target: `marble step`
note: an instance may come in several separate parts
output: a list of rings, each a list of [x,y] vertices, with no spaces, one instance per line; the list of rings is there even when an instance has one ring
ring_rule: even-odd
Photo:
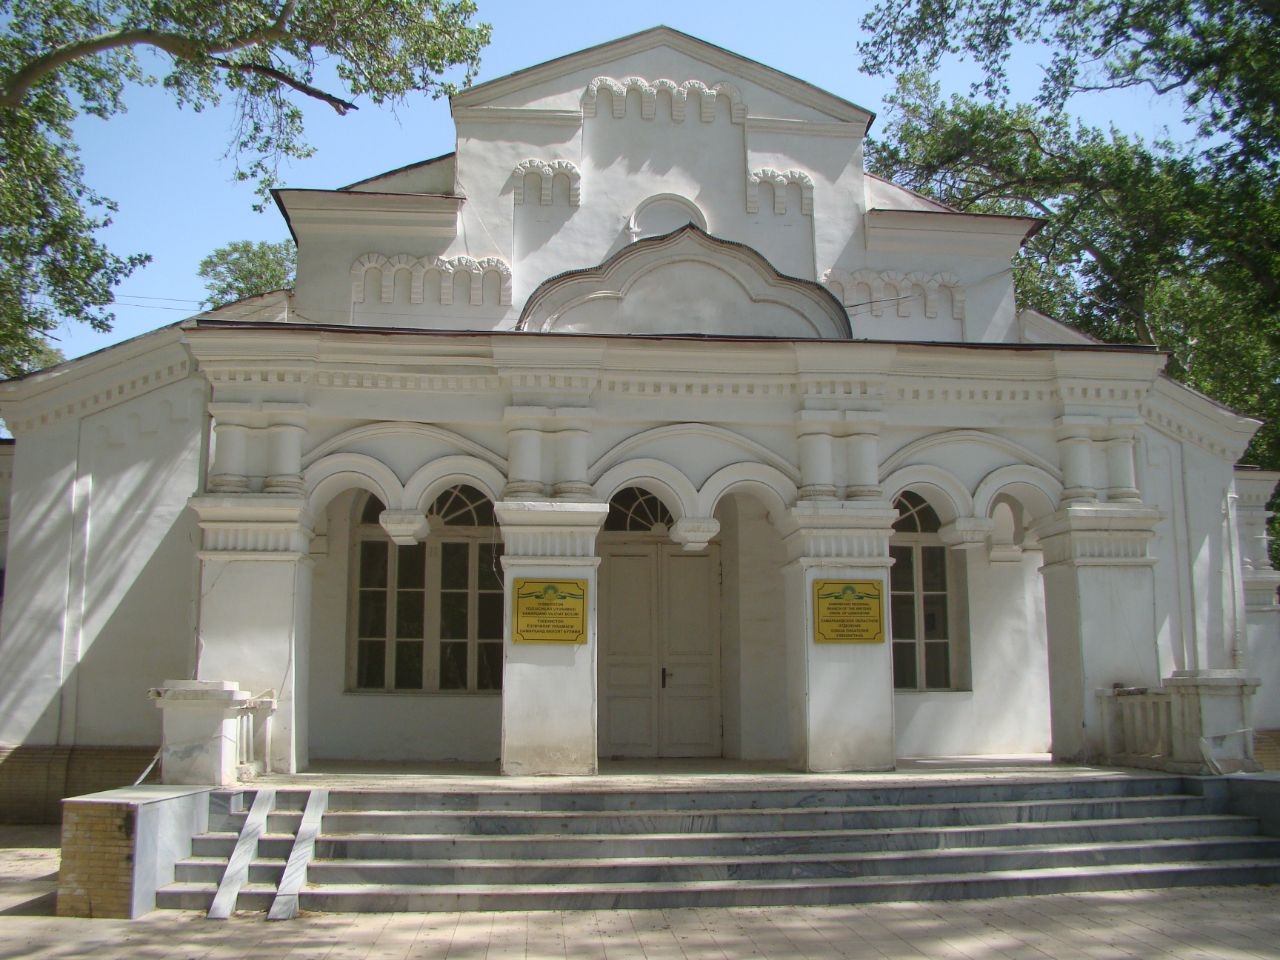
[[[192,855],[198,857],[219,857],[225,860],[230,857],[235,847],[239,835],[238,831],[200,833],[192,838]],[[286,860],[294,844],[294,836],[290,834],[265,834],[259,839],[258,854],[264,857]]]
[[[1055,867],[1274,859],[1280,867],[1280,840],[1253,838],[1213,838],[1197,840],[1148,840],[1124,843],[1060,844],[902,852],[892,851],[858,854],[772,855],[763,856],[516,860],[391,861],[317,860],[310,865],[307,882],[312,886],[367,884],[378,886],[437,886],[467,884],[524,886],[587,883],[611,884],[731,880],[774,880],[963,873]]]
[[[317,843],[317,856],[330,859],[347,858],[381,860],[505,859],[705,856],[872,852],[886,850],[923,850],[1030,844],[1254,836],[1259,832],[1256,819],[1221,815],[1200,816],[1051,821],[981,826],[907,828],[891,831],[862,829],[757,833],[669,833],[549,835],[444,835],[386,834],[322,835]],[[202,837],[199,851],[210,856],[230,856],[235,837],[225,835],[215,842]]]
[[[1051,820],[1195,815],[1212,812],[1210,801],[1202,797],[1172,795],[1036,801],[975,802],[956,805],[928,804],[894,806],[708,809],[592,812],[584,811],[513,811],[471,812],[379,810],[326,812],[323,822],[324,835],[364,833],[501,834],[592,834],[658,832],[769,832],[782,830],[863,829],[897,829],[926,826],[952,826]]]
[[[389,810],[452,811],[597,811],[731,809],[755,807],[778,808],[964,803],[979,800],[991,801],[1092,799],[1100,797],[1179,794],[1182,790],[1182,778],[1154,774],[1150,775],[1110,775],[1088,780],[1000,783],[976,783],[875,786],[799,790],[792,788],[721,788],[659,789],[644,791],[548,789],[544,792],[505,790],[455,792],[421,791],[331,790],[328,805],[330,811]],[[278,799],[277,809],[301,810],[305,797],[286,808]],[[247,810],[251,796],[243,802]]]
[[[461,885],[442,887],[361,884],[303,888],[300,899],[302,909],[331,912],[379,912],[612,909],[842,904],[885,901],[982,898],[1196,885],[1264,884],[1280,882],[1280,860],[1246,860],[1221,863],[1188,863],[1130,864],[987,871],[939,876],[931,874],[878,877],[766,880],[728,880],[610,884],[573,883],[514,888],[509,885]],[[169,889],[162,892],[165,906],[173,902]]]
[[[218,881],[181,881],[168,884],[156,891],[156,905],[158,909],[175,909],[207,912],[212,904],[218,888]],[[276,887],[274,883],[269,884],[249,882],[242,887],[236,906],[237,911],[252,911],[267,912],[276,896]]]
[[[193,856],[179,861],[175,866],[175,879],[179,882],[211,882],[216,885],[221,879],[227,865],[227,857],[211,857]],[[279,883],[285,868],[286,860],[281,858],[256,858],[251,862],[249,870],[249,882],[270,885],[273,889]]]

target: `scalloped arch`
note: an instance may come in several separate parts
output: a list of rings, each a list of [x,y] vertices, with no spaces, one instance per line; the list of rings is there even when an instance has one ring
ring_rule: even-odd
[[[722,81],[710,86],[699,80],[688,80],[679,84],[664,78],[651,82],[641,77],[631,76],[620,80],[600,75],[589,82],[582,96],[582,111],[584,118],[596,117],[599,89],[610,91],[612,116],[620,120],[626,115],[626,99],[628,91],[635,90],[640,94],[642,120],[653,120],[656,115],[657,93],[661,90],[671,94],[673,122],[682,123],[686,115],[686,105],[690,94],[700,96],[700,120],[705,123],[714,122],[716,114],[715,106],[719,96],[729,99],[731,122],[738,124],[745,123],[747,110],[741,91],[731,83]]]
[[[558,174],[564,175],[569,183],[569,202],[571,206],[579,206],[581,201],[581,175],[576,165],[567,160],[542,161],[534,158],[530,158],[518,163],[513,170],[513,196],[515,205],[522,205],[526,202],[524,184],[524,179],[527,173],[537,173],[541,179],[539,199],[540,205],[551,205],[554,201],[554,177]]]
[[[460,256],[452,258],[430,257],[415,258],[404,253],[389,257],[375,253],[365,253],[354,262],[351,269],[352,293],[353,304],[365,302],[367,292],[365,280],[367,270],[375,267],[381,270],[380,298],[382,303],[393,303],[395,273],[402,269],[409,270],[412,278],[411,302],[417,305],[424,302],[425,276],[432,270],[439,271],[447,281],[459,270],[467,270],[472,276],[470,304],[483,305],[483,275],[491,271],[499,275],[499,306],[510,306],[512,301],[512,272],[509,265],[498,257],[488,257],[477,260],[467,256]],[[440,292],[440,305],[451,305],[453,301],[453,283],[443,281]]]
[[[761,463],[776,470],[794,484],[799,483],[799,472],[792,464],[762,444],[728,429],[701,423],[682,423],[653,428],[631,436],[621,441],[595,461],[589,469],[589,477],[598,477],[627,458],[629,453],[646,444],[655,443],[661,444],[685,436],[719,439],[747,453],[753,462]]]
[[[438,458],[428,462],[417,470],[404,486],[403,501],[405,509],[419,509],[424,512],[437,496],[450,486],[460,483],[465,483],[478,489],[494,502],[499,500],[506,481],[504,473],[492,464],[473,456],[450,455]]]
[[[796,502],[798,495],[797,486],[788,476],[775,468],[762,463],[745,461],[728,465],[717,471],[705,481],[698,493],[700,511],[703,516],[712,516],[717,505],[727,495],[739,492],[757,496],[767,503],[771,511],[783,512]]]
[[[362,489],[377,496],[388,509],[400,509],[403,487],[393,470],[383,462],[367,455],[349,452],[339,452],[330,454],[310,464],[303,472],[304,491],[312,514],[320,514],[337,495],[351,489]]]
[[[698,516],[698,493],[690,480],[679,470],[668,462],[652,458],[636,458],[618,463],[598,477],[594,483],[598,496],[607,503],[619,490],[629,486],[639,487],[661,498],[676,520],[691,516]]]
[[[1038,519],[1054,512],[1060,503],[1063,487],[1058,479],[1044,471],[1028,464],[1017,464],[999,468],[987,474],[979,483],[973,495],[973,507],[976,517],[989,517],[997,498],[1003,493],[1012,497],[1022,504],[1032,518]]]
[[[973,517],[973,500],[968,490],[955,476],[939,467],[926,464],[916,464],[901,468],[888,476],[882,482],[885,498],[891,501],[904,491],[910,489],[925,496],[945,524],[961,517]],[[919,488],[929,487],[941,494],[941,499],[930,497]]]
[[[881,464],[880,472],[882,477],[895,470],[909,459],[937,446],[960,442],[976,442],[998,450],[1009,456],[1017,463],[1023,463],[1037,468],[1056,480],[1060,480],[1060,474],[1056,465],[1046,460],[1024,446],[1000,436],[983,431],[968,429],[958,429],[931,434],[910,443],[896,451]]]
[[[367,440],[391,437],[422,441],[433,441],[451,446],[463,455],[470,456],[490,465],[499,471],[504,471],[506,467],[505,459],[477,443],[454,432],[428,424],[400,421],[389,421],[363,425],[350,429],[322,443],[304,455],[303,462],[304,468],[330,454],[340,452],[354,444]]]
[[[774,213],[784,215],[787,211],[786,185],[797,184],[801,190],[801,215],[812,215],[814,182],[810,176],[802,170],[796,169],[781,171],[771,168],[763,168],[749,173],[747,180],[746,207],[747,212],[753,214],[759,212],[759,183],[768,182],[774,186]]]

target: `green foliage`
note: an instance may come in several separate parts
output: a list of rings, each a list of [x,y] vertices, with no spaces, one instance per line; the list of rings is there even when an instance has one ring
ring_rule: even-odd
[[[209,296],[205,302],[206,306],[215,308],[252,296],[292,286],[296,269],[296,249],[291,239],[274,243],[268,242],[236,241],[216,249],[202,260],[197,271],[205,283]]]
[[[376,105],[395,104],[416,91],[439,97],[453,91],[443,75],[458,67],[462,84],[471,81],[490,27],[470,23],[476,9],[472,0],[218,0],[0,0],[0,371],[17,371],[32,361],[44,336],[65,318],[108,329],[114,286],[149,259],[143,254],[115,255],[95,238],[95,231],[109,222],[115,205],[86,186],[71,124],[81,113],[107,119],[125,110],[124,96],[131,83],[160,83],[179,105],[199,111],[228,99],[234,104],[236,120],[229,150],[241,179],[254,181],[264,204],[281,160],[309,156],[300,103],[315,99],[345,115],[362,96]],[[143,49],[159,54],[165,69],[148,75],[137,55]],[[318,71],[321,66],[341,84],[338,93],[323,88]]]

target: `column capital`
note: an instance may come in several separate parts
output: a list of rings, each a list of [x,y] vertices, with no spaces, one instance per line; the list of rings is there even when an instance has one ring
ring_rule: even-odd
[[[672,540],[681,545],[685,551],[695,552],[705,549],[711,540],[720,532],[720,522],[713,518],[683,517],[675,522],[670,532]]]
[[[940,528],[938,532],[940,538],[945,545],[959,549],[970,549],[984,547],[994,527],[994,522],[988,518],[974,518],[960,517]]]
[[[306,557],[313,534],[313,521],[305,497],[287,494],[223,494],[191,497],[187,504],[196,512],[203,535],[201,557],[224,555],[227,559],[244,558],[295,560]]]
[[[1148,555],[1147,545],[1154,536],[1154,529],[1162,515],[1153,508],[1122,503],[1071,503],[1033,525],[1031,529],[1044,548],[1045,566],[1064,563],[1080,566],[1088,565],[1111,566],[1153,566],[1156,560]]]
[[[610,510],[607,504],[597,502],[504,500],[493,504],[505,546],[505,559],[521,557],[586,559],[595,557],[595,538]]]
[[[421,541],[426,539],[428,531],[428,522],[426,516],[419,511],[402,511],[384,510],[379,516],[379,523],[395,544],[402,546],[412,546]]]
[[[888,545],[898,513],[882,500],[870,501],[801,501],[791,508],[782,520],[782,534],[789,561],[804,565],[861,566],[883,567],[889,563]]]

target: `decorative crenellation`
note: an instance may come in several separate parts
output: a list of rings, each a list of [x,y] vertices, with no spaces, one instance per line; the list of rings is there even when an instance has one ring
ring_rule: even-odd
[[[524,174],[535,173],[542,178],[542,189],[537,201],[548,208],[555,200],[552,189],[557,173],[569,180],[569,206],[576,207],[582,205],[582,175],[569,160],[554,160],[548,161],[531,159],[519,161],[511,172],[515,185],[515,195],[516,207],[524,203]]]
[[[689,80],[679,84],[665,78],[650,82],[640,77],[632,76],[620,80],[603,76],[593,79],[588,85],[582,97],[582,112],[584,117],[596,117],[598,92],[602,87],[610,91],[612,98],[612,112],[614,117],[620,119],[625,117],[628,90],[636,90],[641,94],[641,119],[652,120],[656,117],[657,92],[666,91],[671,95],[672,121],[680,123],[685,119],[687,102],[690,94],[700,95],[700,118],[705,124],[715,120],[715,104],[721,95],[730,100],[732,122],[742,124],[746,121],[747,109],[740,90],[730,83],[722,82],[709,86],[699,80]]]
[[[801,214],[811,216],[813,213],[813,196],[814,182],[808,174],[798,169],[779,171],[772,168],[764,168],[751,172],[747,178],[746,209],[749,214],[759,213],[759,184],[766,181],[774,185],[774,214],[783,214],[787,212],[786,185],[797,184],[801,190]]]
[[[829,288],[838,285],[841,292],[841,300],[846,307],[870,307],[871,316],[882,316],[886,303],[895,303],[898,317],[910,317],[912,310],[913,291],[918,287],[924,289],[924,316],[931,319],[937,317],[939,306],[939,294],[943,289],[951,292],[952,318],[960,321],[965,318],[966,301],[965,290],[955,274],[947,272],[930,275],[922,272],[875,271],[864,269],[852,272],[833,267],[823,275],[823,281]],[[869,301],[857,299],[860,285],[869,291]]]
[[[425,279],[429,271],[438,271],[445,282],[441,282],[440,305],[453,304],[453,285],[450,279],[460,270],[471,274],[470,305],[483,306],[483,275],[491,271],[498,273],[501,279],[499,305],[508,306],[512,304],[512,274],[509,265],[499,258],[491,257],[477,260],[466,256],[449,258],[435,257],[416,258],[403,254],[388,257],[377,253],[366,253],[355,261],[351,269],[353,303],[364,303],[366,298],[365,272],[371,268],[380,269],[382,276],[380,299],[386,305],[394,301],[394,278],[398,270],[409,270],[412,278],[411,302],[418,305],[424,302]]]

